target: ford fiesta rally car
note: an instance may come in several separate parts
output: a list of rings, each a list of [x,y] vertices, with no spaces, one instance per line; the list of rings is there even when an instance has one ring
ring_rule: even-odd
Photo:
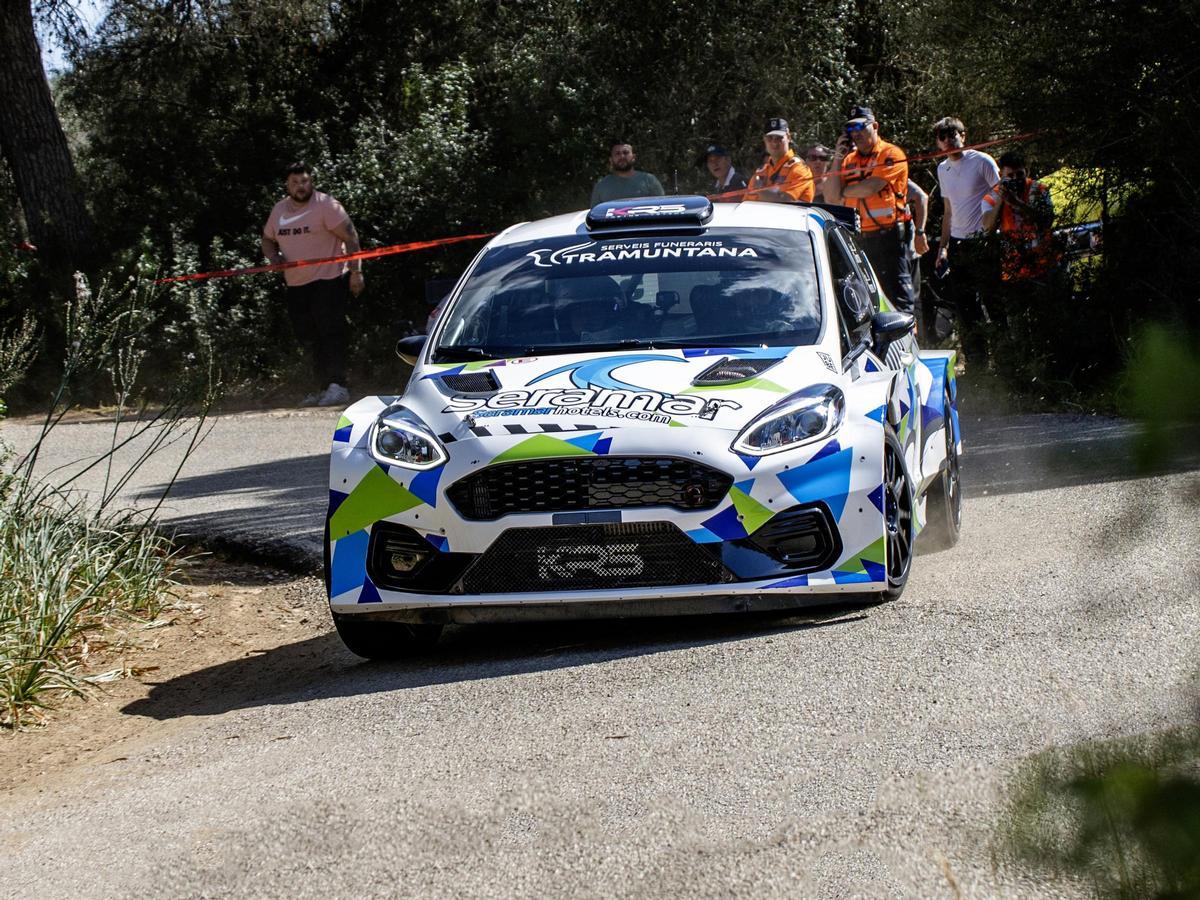
[[[415,365],[406,393],[398,397],[367,397],[346,410],[333,433],[325,574],[334,622],[349,650],[369,658],[398,657],[435,638],[444,623],[510,619],[739,611],[827,604],[847,593],[894,600],[909,577],[915,536],[924,528],[931,544],[952,545],[960,528],[959,437],[953,351],[919,351],[910,314],[892,311],[856,241],[854,212],[815,204],[713,203],[699,196],[605,203],[589,211],[511,227],[488,243],[462,275],[430,335],[403,339],[398,350]]]

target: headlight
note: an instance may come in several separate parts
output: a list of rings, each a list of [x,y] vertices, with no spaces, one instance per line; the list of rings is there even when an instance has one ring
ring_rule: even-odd
[[[434,468],[447,460],[448,456],[443,446],[427,427],[417,419],[404,414],[404,410],[392,409],[376,422],[372,430],[369,443],[371,455],[379,462],[389,465],[395,465],[422,470]]]
[[[795,394],[764,412],[746,427],[731,446],[732,451],[750,455],[765,455],[823,439],[836,432],[844,420],[845,400],[842,390],[831,384],[818,384]]]

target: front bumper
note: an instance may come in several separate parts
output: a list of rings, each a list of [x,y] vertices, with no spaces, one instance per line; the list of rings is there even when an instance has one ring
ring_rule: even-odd
[[[880,592],[886,589],[882,503],[882,427],[876,417],[861,416],[847,422],[833,440],[766,457],[748,458],[729,452],[730,434],[689,429],[687,446],[693,457],[730,475],[731,485],[715,507],[685,511],[652,506],[584,514],[506,513],[489,522],[462,519],[445,494],[461,479],[511,454],[512,441],[494,437],[454,443],[450,461],[438,470],[419,472],[377,465],[365,448],[365,422],[338,431],[332,454],[327,581],[332,609],[339,614],[402,616],[407,621],[478,621],[496,614],[542,617],[601,615],[647,615],[802,605],[797,596],[811,595],[813,605],[831,601],[830,595]],[[622,527],[670,525],[683,543],[679,551],[717,561],[717,569],[702,577],[692,570],[651,583],[635,578],[590,584],[573,577],[531,579],[528,569],[546,560],[512,554],[516,579],[502,580],[505,558],[494,566],[489,580],[468,578],[473,566],[516,530],[546,533],[584,525],[613,522]],[[787,515],[818,508],[824,510],[829,532],[829,552],[797,563],[762,550],[772,528],[787,530]],[[388,581],[372,557],[378,535],[386,528],[403,529],[436,558],[431,579]],[[664,455],[663,429],[602,429],[587,439],[587,452],[621,457]],[[576,572],[593,567],[585,555],[547,562]],[[670,554],[660,555],[642,569],[670,563]],[[580,438],[563,440],[579,448]]]

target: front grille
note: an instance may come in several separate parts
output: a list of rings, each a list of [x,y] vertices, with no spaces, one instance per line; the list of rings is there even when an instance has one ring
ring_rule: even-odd
[[[465,574],[463,585],[465,593],[541,592],[558,590],[619,589],[637,587],[726,583],[733,580],[732,574],[713,556],[668,521],[507,529]]]
[[[713,509],[728,492],[733,478],[722,472],[688,460],[665,457],[613,457],[605,456],[521,461],[493,466],[459,480],[447,490],[446,496],[464,518],[471,520],[494,520],[510,513],[542,513],[663,506],[684,510]]]
[[[832,565],[840,553],[841,548],[830,523],[830,516],[823,505],[792,508],[777,514],[765,525],[750,536],[749,541],[789,568],[817,571]]]

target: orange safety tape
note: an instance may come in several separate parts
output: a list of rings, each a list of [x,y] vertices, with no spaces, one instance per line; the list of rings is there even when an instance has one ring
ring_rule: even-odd
[[[423,241],[412,242],[359,251],[354,253],[316,259],[288,261],[274,264],[174,276],[157,279],[155,284],[161,284],[245,275],[332,263],[357,261],[410,252],[463,242],[485,239],[494,236],[494,232],[450,237]]]
[[[162,284],[238,276],[332,263],[358,261],[494,237],[497,232],[492,232],[405,243],[319,259],[290,261],[282,263],[173,276],[157,279],[155,284]],[[932,160],[969,149],[979,149],[1005,143],[1017,142],[1035,137],[1041,133],[1032,132],[969,145],[950,151],[940,151],[908,157],[904,161],[909,163]],[[740,198],[753,190],[740,189],[733,191],[708,195],[710,200],[720,200]],[[840,174],[840,169],[815,177],[814,181]],[[865,167],[856,171],[863,172],[894,163],[880,163],[875,166]]]

